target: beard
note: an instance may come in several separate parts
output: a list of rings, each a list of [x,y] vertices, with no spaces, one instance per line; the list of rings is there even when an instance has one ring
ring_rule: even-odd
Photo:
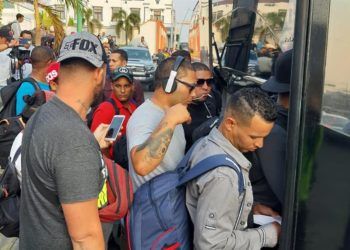
[[[95,107],[99,105],[104,99],[104,89],[106,78],[105,76],[103,79],[103,82],[99,85],[95,86],[93,93],[93,101],[91,105],[91,107]]]

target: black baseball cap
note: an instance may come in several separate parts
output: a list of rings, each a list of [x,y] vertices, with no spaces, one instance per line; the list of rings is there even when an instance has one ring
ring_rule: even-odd
[[[7,41],[11,41],[13,38],[13,32],[8,27],[4,26],[0,28],[0,37],[3,37],[7,39]]]
[[[293,50],[291,49],[279,55],[276,61],[274,71],[274,75],[272,76],[264,83],[261,86],[262,89],[268,92],[275,93],[289,93],[290,91],[291,70],[292,64],[292,58]]]
[[[112,72],[111,77],[112,81],[116,81],[118,79],[122,77],[126,77],[129,81],[131,84],[133,81],[132,75],[130,71],[127,67],[119,67]]]

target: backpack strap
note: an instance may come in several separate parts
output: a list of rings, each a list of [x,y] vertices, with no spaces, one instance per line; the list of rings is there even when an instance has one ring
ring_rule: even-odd
[[[119,115],[120,113],[119,109],[114,99],[110,98],[106,100],[108,102],[112,104],[114,108],[115,112],[115,115]]]
[[[33,78],[32,77],[28,77],[26,78],[21,81],[21,85],[23,82],[28,82],[32,84],[32,85],[35,89],[35,91],[37,91],[41,90],[40,86],[39,86],[37,81]]]
[[[202,175],[208,172],[209,171],[222,166],[228,167],[234,170],[236,173],[238,177],[239,194],[243,193],[245,189],[245,185],[243,175],[241,169],[241,168],[235,160],[231,157],[225,154],[221,154],[217,155],[211,156],[202,160],[194,166],[182,177],[180,179],[178,186],[181,186]]]
[[[12,163],[15,163],[20,155],[21,155],[21,150],[22,146],[19,146],[19,147],[16,151],[12,160]]]

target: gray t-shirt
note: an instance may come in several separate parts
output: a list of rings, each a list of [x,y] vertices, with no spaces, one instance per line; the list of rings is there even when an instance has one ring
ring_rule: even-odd
[[[156,176],[168,171],[175,170],[178,164],[184,156],[186,142],[184,134],[183,126],[181,125],[176,126],[170,144],[162,162],[161,162],[159,166],[146,176],[141,176],[135,173],[130,156],[130,150],[136,146],[143,144],[150,136],[158,126],[165,114],[164,111],[149,100],[146,100],[132,115],[128,122],[127,129],[128,155],[129,159],[129,171],[133,182],[134,192],[143,184]]]
[[[55,96],[51,101],[41,107],[29,121],[25,129],[22,144],[22,190],[20,214],[20,249],[47,249],[54,250],[73,249],[62,209],[61,204],[69,204],[97,198],[105,177],[106,171],[98,143],[85,124],[76,112]],[[33,175],[37,177],[38,182],[33,183],[33,176],[27,172],[31,170]],[[34,119],[37,119],[31,134]]]

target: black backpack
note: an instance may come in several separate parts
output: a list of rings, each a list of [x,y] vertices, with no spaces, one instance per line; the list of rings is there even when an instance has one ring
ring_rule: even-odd
[[[22,121],[20,116],[16,116],[18,117],[13,117],[1,120],[0,121],[0,169],[4,169],[8,163],[8,159],[13,142],[16,136],[24,129],[24,125]]]
[[[0,110],[0,119],[17,116],[16,115],[16,94],[23,82],[30,82],[33,86],[36,89],[34,90],[39,92],[40,88],[37,82],[33,78],[29,77],[22,80],[11,83],[0,90],[0,103],[2,103],[2,106]]]
[[[21,153],[21,147],[19,147],[15,154],[13,160],[9,157],[7,166],[3,172],[0,176],[0,233],[8,237],[19,237],[19,218],[20,196],[20,186],[18,181],[15,167],[15,163]]]
[[[125,169],[128,169],[127,145],[127,142],[126,135],[124,135],[117,139],[115,143],[113,143],[113,157],[114,162],[118,164]],[[98,106],[92,108],[88,114],[87,117],[87,124],[90,129],[91,129],[92,122],[93,118],[93,115],[96,110]],[[106,101],[112,104],[114,108],[115,112],[115,116],[120,114],[119,108],[118,108],[116,103],[115,102],[112,98],[110,98],[106,100]]]

